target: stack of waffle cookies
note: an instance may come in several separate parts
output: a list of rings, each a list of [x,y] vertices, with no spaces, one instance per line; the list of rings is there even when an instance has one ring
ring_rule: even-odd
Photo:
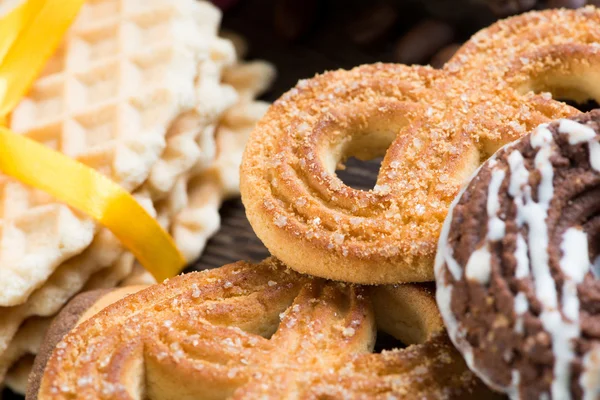
[[[188,262],[200,255],[208,238],[218,229],[220,222],[218,210],[224,199],[238,193],[239,165],[249,131],[266,110],[267,105],[254,99],[269,85],[274,73],[273,67],[263,62],[241,63],[243,46],[235,46],[239,41],[218,36],[221,13],[209,3],[195,0],[91,0],[86,2],[61,45],[27,95],[15,109],[10,118],[10,129],[67,155],[101,172],[130,192],[171,235]],[[87,217],[50,197],[0,173],[0,382],[23,393],[28,372],[49,322],[71,297],[83,290],[154,281],[111,233]]]

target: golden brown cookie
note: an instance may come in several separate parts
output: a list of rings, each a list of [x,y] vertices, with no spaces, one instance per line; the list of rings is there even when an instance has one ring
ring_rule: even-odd
[[[425,67],[384,64],[365,65],[348,71],[332,71],[301,82],[273,104],[250,137],[242,163],[241,190],[248,217],[256,233],[274,255],[297,271],[331,279],[368,284],[426,281],[433,279],[433,263],[438,236],[449,206],[461,187],[481,163],[503,145],[519,138],[539,124],[579,113],[576,109],[553,99],[551,93],[580,101],[590,98],[600,99],[600,76],[597,71],[600,54],[600,12],[591,6],[580,10],[553,10],[531,13],[499,22],[475,35],[440,71]],[[384,155],[376,186],[370,191],[356,190],[344,184],[335,173],[348,157],[369,159]]]
[[[63,338],[68,333],[78,325],[91,317],[109,305],[132,293],[134,293],[146,287],[144,286],[129,286],[125,287],[112,289],[100,289],[79,294],[68,303],[55,318],[47,332],[36,357],[27,383],[26,392],[28,398],[36,398],[40,385],[44,370],[49,359],[56,346]]]
[[[209,271],[184,275],[144,290],[110,306],[75,328],[58,343],[47,363],[38,394],[30,391],[28,399],[101,398],[247,398],[383,398],[466,398],[490,394],[468,369],[446,336],[431,292],[425,287],[409,284],[371,289],[304,276],[287,269],[274,258],[255,265],[240,262]],[[377,329],[381,329],[407,344],[407,348],[373,353]]]

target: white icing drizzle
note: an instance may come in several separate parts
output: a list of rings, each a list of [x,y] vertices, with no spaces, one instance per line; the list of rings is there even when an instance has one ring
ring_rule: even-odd
[[[587,234],[579,228],[572,227],[572,228],[567,229],[563,235],[563,240],[560,247],[563,254],[560,263],[561,268],[564,274],[577,283],[581,283],[586,275],[589,271],[591,265],[588,254],[588,243]]]
[[[552,152],[552,133],[542,124],[531,136],[531,146],[539,149],[534,160],[535,167],[540,172],[541,178],[538,188],[538,202],[534,202],[529,195],[523,214],[529,228],[530,257],[536,295],[542,306],[540,318],[545,330],[551,335],[554,358],[554,378],[551,385],[551,391],[553,399],[570,399],[570,365],[573,355],[571,339],[578,335],[578,326],[573,330],[573,324],[563,320],[562,316],[558,308],[558,299],[556,287],[548,263],[548,230],[546,225],[547,211],[553,195],[553,169],[550,159]]]
[[[516,279],[522,279],[530,275],[529,260],[527,253],[527,245],[521,233],[517,233],[517,238],[515,255],[517,263],[515,274]]]
[[[511,178],[509,184],[509,193],[514,199],[522,195],[522,189],[528,182],[529,176],[529,172],[524,164],[524,159],[521,153],[515,150],[510,153],[508,157],[508,162],[511,172]]]
[[[595,131],[591,128],[585,125],[579,123],[575,121],[567,119],[562,119],[559,123],[558,132],[562,134],[567,134],[569,138],[568,140],[570,145],[575,145],[580,143],[587,142],[596,136]]]
[[[485,285],[488,285],[491,275],[491,255],[487,247],[487,243],[483,247],[478,249],[472,253],[465,267],[465,277],[469,280],[478,282]]]
[[[437,277],[443,274],[444,267],[446,266],[455,280],[460,280],[462,276],[462,272],[463,268],[457,263],[453,256],[453,249],[448,242],[448,237],[453,216],[453,212],[456,205],[462,197],[468,186],[467,183],[460,191],[451,204],[443,225],[438,242],[438,246],[435,260],[434,271],[436,275],[436,279],[442,279]],[[480,166],[471,176],[466,182],[470,182],[479,172],[484,165],[489,164],[495,165],[496,161],[496,155],[494,154],[488,161]]]
[[[583,400],[597,400],[600,396],[600,346],[594,346],[583,358],[583,365],[584,371],[580,377],[580,384],[584,391]]]
[[[578,228],[569,228],[564,233],[561,248],[563,255],[560,261],[560,265],[561,269],[568,279],[565,280],[563,287],[563,312],[567,318],[571,320],[573,324],[567,324],[566,328],[571,329],[572,333],[575,337],[580,336],[579,318],[580,304],[577,292],[577,284],[583,282],[586,274],[593,268],[588,256],[588,241],[586,233]],[[600,354],[596,355],[589,353],[584,356],[583,370],[580,380],[580,384],[584,392],[584,399],[597,399],[600,393]]]
[[[453,255],[453,250],[450,245],[446,245],[444,250],[445,254],[445,258],[447,263],[448,268],[455,280],[461,279],[462,275],[462,268],[454,258]]]
[[[558,132],[569,136],[569,144],[573,145],[585,142],[588,142],[589,150],[590,164],[595,171],[600,171],[600,143],[596,139],[596,132],[591,128],[578,122],[566,119],[560,121]]]
[[[508,157],[508,162],[511,173],[509,185],[509,193],[513,199],[517,207],[516,224],[520,228],[524,222],[522,213],[523,205],[523,189],[527,185],[529,177],[529,171],[526,169],[523,156],[519,151],[513,150]],[[515,273],[516,279],[522,279],[530,276],[530,268],[527,244],[522,234],[523,233],[517,232],[515,256],[517,263]],[[514,329],[519,335],[524,332],[522,315],[528,311],[529,305],[526,296],[523,292],[518,292],[514,300],[514,309],[517,316]],[[518,393],[518,388],[516,386],[512,389]],[[513,370],[513,373],[518,371]]]
[[[465,267],[465,275],[467,279],[478,282],[485,285],[489,283],[491,275],[491,255],[489,249],[489,241],[494,241],[501,240],[505,234],[505,223],[497,215],[500,208],[499,191],[506,174],[504,170],[495,168],[492,172],[490,182],[488,189],[487,202],[486,206],[488,219],[488,226],[486,238],[487,239],[483,246],[472,253]],[[487,165],[496,165],[495,159],[492,159]]]
[[[537,202],[533,198],[529,178],[530,174],[521,153],[515,150],[508,155],[508,162],[511,174],[508,191],[516,207],[516,223],[519,228],[526,224],[528,229],[527,242],[521,233],[517,233],[515,255],[517,264],[515,274],[517,279],[532,278],[535,295],[542,307],[540,318],[545,331],[551,336],[554,359],[553,381],[550,392],[541,394],[540,398],[570,400],[571,364],[574,358],[573,339],[580,336],[579,318],[580,306],[576,288],[590,270],[596,277],[600,277],[600,255],[592,265],[588,257],[588,245],[587,236],[581,229],[571,228],[564,233],[561,244],[562,257],[559,264],[566,278],[561,288],[562,304],[559,304],[556,284],[550,269],[548,248],[549,244],[548,229],[546,221],[554,190],[553,184],[554,172],[550,159],[553,151],[553,139],[551,131],[543,123],[530,135],[530,144],[537,152],[533,163],[541,178],[537,190]],[[452,250],[447,241],[454,207],[464,192],[464,188],[452,204],[441,234],[435,268],[438,283],[437,300],[442,315],[454,344],[461,349],[469,366],[491,386],[498,388],[475,364],[472,349],[466,340],[465,333],[453,314],[451,308],[452,288],[444,277],[446,266],[457,281],[462,275],[462,268],[452,256]],[[494,157],[487,165],[493,169],[487,197],[488,233],[485,243],[472,253],[464,269],[465,277],[485,284],[489,283],[491,272],[491,255],[488,248],[490,241],[501,239],[505,233],[505,224],[496,214],[500,208],[499,189],[505,177],[504,171],[498,168]],[[559,133],[567,134],[570,145],[588,142],[590,151],[590,163],[593,169],[600,171],[600,146],[595,133],[591,128],[573,121],[564,120],[559,123]],[[584,400],[597,399],[600,394],[600,347],[596,347],[584,357],[580,384],[584,391]],[[523,333],[522,315],[528,311],[530,305],[524,292],[520,292],[515,296],[514,307],[517,317],[515,331]],[[519,398],[520,375],[518,369],[513,369],[511,386],[502,389],[513,398]]]
[[[563,255],[560,261],[560,265],[561,269],[568,279],[564,282],[562,294],[563,302],[563,312],[565,316],[578,326],[580,305],[577,293],[577,284],[581,283],[589,270],[591,265],[588,255],[588,244],[587,235],[582,230],[575,228],[570,228],[564,233],[561,248]],[[576,334],[579,335],[579,328]]]
[[[530,140],[531,146],[538,149],[534,162],[535,167],[541,176],[538,188],[538,202],[534,201],[531,195],[531,188],[528,184],[528,174],[525,169],[523,158],[519,152],[513,150],[508,159],[511,170],[511,180],[509,189],[517,208],[517,223],[519,227],[527,223],[529,248],[524,240],[517,238],[517,274],[522,277],[528,272],[523,255],[524,251],[529,253],[529,265],[533,279],[535,293],[542,306],[541,320],[545,330],[551,335],[553,352],[555,356],[554,377],[551,388],[553,399],[570,399],[570,365],[573,355],[571,339],[578,335],[578,325],[564,320],[558,307],[558,295],[549,265],[548,244],[549,246],[548,229],[546,223],[547,213],[554,193],[553,180],[554,173],[550,158],[552,154],[552,133],[547,129],[547,125],[541,125],[531,135]],[[520,315],[526,311],[528,307],[524,294],[519,293],[515,299],[515,314]],[[522,321],[516,321],[515,330],[523,330]],[[563,291],[568,293],[572,289],[567,286]]]
[[[436,301],[438,306],[449,336],[454,345],[459,348],[467,364],[471,370],[476,371],[472,350],[465,338],[465,336],[451,309],[452,287],[446,279],[445,270],[446,266],[455,280],[459,280],[462,275],[462,269],[454,259],[452,253],[452,249],[448,242],[448,240],[454,209],[467,188],[466,184],[453,201],[449,209],[448,213],[441,230],[434,266],[434,270],[436,278]],[[474,172],[469,181],[479,172],[481,167]]]
[[[511,373],[511,384],[509,389],[508,387],[508,391],[507,393],[511,399],[519,398],[518,387],[520,383],[520,372],[517,370],[512,370]]]
[[[509,193],[514,200],[517,206],[517,224],[520,228],[523,223],[523,219],[521,211],[523,204],[523,187],[528,184],[529,172],[524,164],[524,159],[521,153],[515,150],[510,153],[508,157],[508,162],[511,173],[511,178],[509,184]],[[517,263],[515,273],[516,279],[522,279],[530,276],[530,270],[527,243],[519,231],[516,238],[516,244],[515,257]],[[519,334],[523,334],[524,330],[523,323],[523,314],[527,312],[529,308],[529,303],[524,292],[519,292],[516,296],[514,302],[515,313],[517,316],[514,329]],[[514,390],[518,392],[515,385]],[[518,372],[514,369],[513,372]]]
[[[505,176],[505,172],[500,169],[494,169],[492,173],[491,179],[489,185],[487,201],[487,210],[488,218],[495,216],[500,208],[499,194],[499,190],[503,180]]]
[[[515,331],[520,334],[524,333],[523,324],[523,314],[528,311],[529,307],[529,303],[526,296],[523,292],[518,292],[514,300],[514,306],[515,312],[517,316],[517,319],[515,323]]]
[[[527,245],[521,233],[517,233],[515,256],[517,263],[515,274],[516,279],[522,279],[530,275],[529,260],[527,253]],[[517,317],[514,329],[519,334],[524,334],[523,319],[523,315],[529,310],[529,303],[524,292],[518,292],[514,300],[514,307]]]
[[[505,234],[505,223],[497,215],[500,208],[499,191],[506,174],[504,170],[498,169],[494,169],[491,178],[488,190],[487,204],[488,226],[488,231],[487,235],[490,240],[495,241],[502,239]]]
[[[589,142],[590,162],[592,168],[597,171],[600,171],[600,144],[598,141],[594,140]]]
[[[528,309],[529,305],[526,296],[523,292],[519,292],[515,298],[514,303],[515,310],[518,315],[525,313]]]

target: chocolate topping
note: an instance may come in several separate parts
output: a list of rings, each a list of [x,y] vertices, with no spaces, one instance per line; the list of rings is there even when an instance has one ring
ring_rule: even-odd
[[[450,212],[440,239],[436,269],[438,288],[438,302],[451,337],[470,365],[488,384],[515,397],[538,398],[545,394],[553,398],[600,398],[600,282],[599,278],[600,224],[600,110],[541,126],[537,130],[497,152],[477,173]]]

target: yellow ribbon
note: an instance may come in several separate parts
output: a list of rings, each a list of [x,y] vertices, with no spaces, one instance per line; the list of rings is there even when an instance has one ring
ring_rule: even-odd
[[[28,25],[31,18],[36,14],[36,10],[40,9],[43,0],[30,0],[20,4],[12,10],[5,16],[2,17],[2,22],[0,25],[0,38],[2,38],[0,44],[0,61],[4,58],[21,32],[22,28]]]
[[[158,281],[178,274],[185,264],[185,260],[166,231],[141,206],[130,194],[112,181],[91,168],[23,136],[16,134],[5,128],[0,128],[0,171],[26,184],[45,191],[61,201],[90,216],[112,231]],[[0,20],[0,92],[0,118],[4,118],[16,105],[29,88],[59,44],[63,35],[78,12],[84,0],[30,0],[16,8]]]

